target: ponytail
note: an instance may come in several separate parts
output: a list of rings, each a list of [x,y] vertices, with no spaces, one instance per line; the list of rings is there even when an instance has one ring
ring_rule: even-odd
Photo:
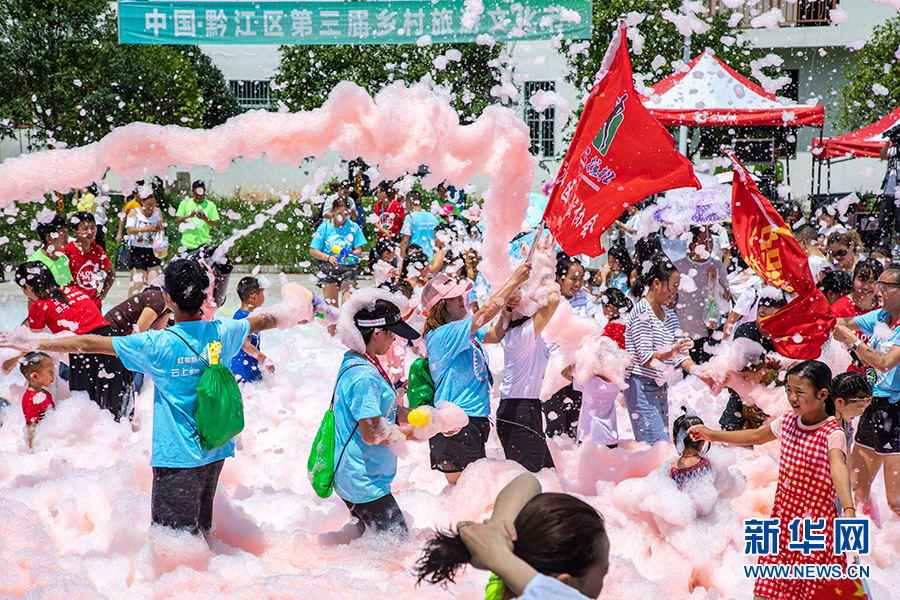
[[[514,543],[513,553],[541,573],[547,575],[567,573],[575,577],[582,577],[598,560],[605,559],[608,552],[608,542],[603,519],[595,509],[581,500],[567,494],[553,493],[543,493],[535,496],[522,508],[514,523],[518,538]],[[453,582],[460,568],[471,561],[471,555],[458,533],[438,532],[435,537],[427,542],[423,554],[413,570],[419,583],[426,581],[433,583]]]
[[[658,280],[666,283],[677,270],[665,254],[654,254],[647,262],[652,262],[651,266],[646,270],[642,270],[641,274],[637,279],[631,289],[632,294],[637,298],[643,297],[654,281]]]
[[[37,297],[42,300],[49,299],[68,305],[69,303],[68,299],[58,286],[52,273],[48,267],[43,263],[39,261],[29,261],[20,264],[15,273],[15,282],[24,289],[26,285],[30,286]]]

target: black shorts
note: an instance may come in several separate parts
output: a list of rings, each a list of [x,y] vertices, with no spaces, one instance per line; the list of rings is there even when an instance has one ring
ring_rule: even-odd
[[[124,417],[133,418],[134,412],[133,373],[125,368],[117,355],[70,353],[69,385],[71,391],[85,391],[96,404],[112,413],[117,422]],[[113,335],[111,327],[105,326],[88,333],[109,338]]]
[[[463,471],[466,466],[486,456],[485,447],[490,431],[490,422],[487,417],[473,417],[469,416],[469,423],[456,434],[450,437],[440,434],[429,439],[431,465],[431,469],[447,473],[458,473]]]
[[[543,427],[543,416],[540,399],[511,399],[501,399],[497,410],[496,429],[507,459],[516,461],[531,472],[537,472],[544,468],[555,468],[554,464],[548,448]]]
[[[855,442],[861,446],[873,451],[880,455],[889,455],[900,454],[900,402],[890,402],[890,398],[880,397],[875,397],[859,419]]]
[[[218,479],[224,464],[224,459],[209,464],[192,468],[174,468],[152,467],[153,474],[151,498],[151,523],[197,534],[207,534],[211,531],[213,522],[213,506]]]
[[[334,265],[327,261],[319,261],[317,276],[319,285],[342,285],[345,281],[354,283],[357,281],[358,273],[358,265]]]
[[[358,519],[357,526],[361,535],[367,528],[379,533],[392,533],[404,536],[408,535],[408,527],[400,509],[393,495],[389,494],[381,498],[367,503],[354,503],[344,500],[352,515]]]
[[[582,404],[582,392],[575,390],[572,383],[552,394],[550,399],[543,403],[543,411],[546,417],[546,433],[547,437],[566,435],[574,439],[577,439],[577,430]]]
[[[130,260],[130,268],[141,271],[160,266],[161,264],[161,260],[155,256],[153,249],[151,248],[136,247],[132,246],[130,250],[131,257]]]

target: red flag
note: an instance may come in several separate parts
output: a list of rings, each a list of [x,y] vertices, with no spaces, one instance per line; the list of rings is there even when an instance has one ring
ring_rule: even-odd
[[[679,187],[701,187],[687,158],[676,151],[672,137],[643,106],[634,88],[631,64],[627,48],[626,29],[623,22],[614,35],[603,61],[598,78],[588,97],[576,131],[554,184],[544,215],[544,220],[560,246],[569,255],[583,254],[597,256],[603,253],[599,238],[627,207],[653,194]]]
[[[821,291],[817,289],[810,270],[807,257],[780,216],[768,200],[761,194],[745,169],[732,153],[726,152],[734,167],[732,198],[732,221],[735,241],[742,256],[749,266],[767,282],[797,296],[788,305],[763,321],[763,330],[771,335],[775,346],[779,353],[789,358],[814,359],[820,355],[822,346],[836,322],[830,306]]]
[[[825,581],[825,585],[818,590],[809,600],[868,600],[869,598],[860,580],[856,579],[830,579]]]

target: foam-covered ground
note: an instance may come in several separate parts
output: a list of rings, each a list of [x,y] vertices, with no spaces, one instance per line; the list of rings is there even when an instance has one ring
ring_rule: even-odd
[[[343,350],[336,341],[326,340],[319,324],[263,333],[263,351],[276,362],[277,374],[245,390],[246,426],[235,458],[226,460],[215,505],[215,530],[209,545],[182,534],[150,531],[150,436],[152,385],[147,385],[137,400],[137,433],[126,423],[118,424],[83,397],[65,399],[38,427],[34,452],[29,453],[23,438],[24,419],[18,403],[24,381],[17,372],[0,378],[0,396],[11,399],[0,434],[0,596],[51,599],[198,598],[483,598],[486,574],[468,570],[450,589],[416,584],[410,572],[422,541],[434,528],[487,516],[498,491],[522,469],[505,460],[495,435],[488,445],[489,458],[470,467],[454,488],[428,466],[428,444],[410,445],[392,489],[413,531],[408,543],[371,535],[346,545],[333,545],[327,533],[345,526],[349,515],[339,498],[317,499],[306,479],[306,461],[313,436],[328,402]],[[744,577],[742,567],[754,561],[743,555],[743,519],[769,515],[779,463],[775,443],[754,450],[716,447],[709,454],[718,474],[688,494],[677,491],[665,468],[675,456],[674,447],[660,444],[653,448],[626,441],[617,449],[550,441],[558,471],[539,474],[545,490],[578,493],[605,515],[611,541],[611,568],[601,597],[625,599],[688,598],[692,599],[751,598],[753,581]],[[900,523],[895,517],[872,538],[872,593],[879,600],[892,597],[900,582]],[[725,398],[715,399],[699,382],[683,382],[671,389],[672,409],[687,401],[714,427]],[[26,315],[23,296],[0,296],[0,330],[10,330]],[[631,438],[626,411],[620,407],[618,416],[622,438]],[[887,514],[881,477],[874,486],[883,514]],[[496,375],[503,363],[497,348],[489,349]]]

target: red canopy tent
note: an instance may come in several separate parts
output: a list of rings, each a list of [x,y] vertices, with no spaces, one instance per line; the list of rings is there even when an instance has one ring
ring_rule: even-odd
[[[691,61],[686,72],[673,74],[651,87],[652,94],[641,97],[643,104],[660,123],[666,126],[769,126],[784,127],[815,126],[824,127],[824,106],[797,104],[768,92],[728,66],[706,50]],[[786,174],[790,182],[790,159],[786,156]]]
[[[824,125],[824,106],[795,104],[767,92],[761,87],[735,71],[707,51],[690,61],[687,72],[673,74],[651,87],[652,94],[641,98],[644,105],[659,122],[666,126],[779,126]]]
[[[826,191],[831,189],[831,166],[833,162],[841,162],[854,158],[867,157],[878,158],[881,150],[889,140],[883,134],[900,121],[900,106],[886,116],[872,124],[858,130],[843,135],[830,138],[813,138],[813,156],[819,160],[818,183],[818,192],[821,193],[822,166],[823,161],[827,164]]]
[[[814,156],[821,160],[837,157],[869,157],[878,158],[881,150],[888,141],[884,134],[889,129],[900,121],[900,106],[886,116],[874,123],[858,130],[843,135],[830,138],[813,138]],[[814,151],[818,148],[823,148],[819,154]]]

